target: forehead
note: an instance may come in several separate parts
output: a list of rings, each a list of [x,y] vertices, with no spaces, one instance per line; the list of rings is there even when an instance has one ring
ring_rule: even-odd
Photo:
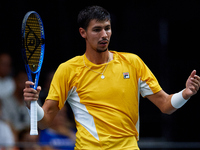
[[[111,25],[111,24],[110,20],[98,21],[100,20],[94,19],[90,21],[88,27],[89,28],[99,27],[103,27]]]

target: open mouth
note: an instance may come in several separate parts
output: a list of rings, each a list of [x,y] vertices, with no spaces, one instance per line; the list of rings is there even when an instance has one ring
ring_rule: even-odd
[[[102,45],[103,47],[103,45],[107,45],[108,44],[108,40],[104,40],[97,42]]]

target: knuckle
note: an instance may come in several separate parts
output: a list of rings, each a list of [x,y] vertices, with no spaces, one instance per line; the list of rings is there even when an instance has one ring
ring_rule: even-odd
[[[26,97],[25,96],[24,101],[28,101],[30,100]]]

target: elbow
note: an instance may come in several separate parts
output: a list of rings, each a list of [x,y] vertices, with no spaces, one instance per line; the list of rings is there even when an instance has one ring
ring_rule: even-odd
[[[163,108],[159,110],[164,114],[170,115],[177,110],[174,109]]]
[[[170,115],[176,111],[178,109],[174,108],[171,104],[171,101],[166,101],[168,102],[163,103],[160,108],[161,112],[164,114]]]
[[[40,130],[44,130],[45,129],[49,127],[47,126],[41,125],[39,122],[39,126],[38,126]]]
[[[49,128],[44,126],[39,126],[40,131],[41,130],[45,130],[43,129]]]
[[[160,111],[164,114],[170,115],[174,112],[169,111]]]
[[[50,125],[50,123],[46,123],[42,118],[42,120],[38,122],[38,125],[39,129],[43,130],[49,127]]]
[[[50,126],[40,125],[39,124],[39,129],[42,130],[43,130],[49,127]]]

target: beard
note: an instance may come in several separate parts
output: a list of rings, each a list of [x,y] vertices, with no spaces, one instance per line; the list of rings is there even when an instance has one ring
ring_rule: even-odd
[[[108,46],[110,42],[110,39],[104,38],[102,38],[99,42],[98,40],[98,44],[96,50],[98,53],[106,52],[108,50]],[[107,44],[104,46],[102,46],[102,44]]]
[[[104,49],[97,49],[99,48],[96,49],[98,53],[100,53],[104,52],[108,50],[108,47]]]
[[[108,50],[109,40],[108,41],[107,39],[108,43],[106,47],[98,47],[97,46],[96,51],[100,53],[104,52]]]

